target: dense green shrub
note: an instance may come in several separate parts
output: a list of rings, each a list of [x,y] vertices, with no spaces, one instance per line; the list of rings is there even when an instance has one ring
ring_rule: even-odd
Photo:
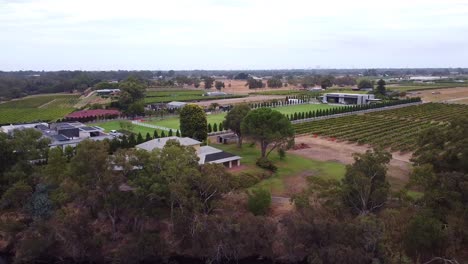
[[[255,215],[265,215],[268,211],[271,205],[271,194],[269,190],[263,189],[255,189],[248,193],[248,207],[249,211],[253,213]]]
[[[277,170],[277,166],[276,166],[267,158],[259,158],[256,163],[256,165],[264,169],[271,170],[269,171],[276,172]]]

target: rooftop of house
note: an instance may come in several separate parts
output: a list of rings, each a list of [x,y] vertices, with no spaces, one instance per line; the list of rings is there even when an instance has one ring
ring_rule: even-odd
[[[165,144],[170,140],[175,140],[179,142],[182,146],[193,146],[201,144],[201,142],[187,137],[181,137],[173,136],[171,137],[167,137],[155,139],[136,145],[136,148],[143,149],[149,151],[151,151],[157,148],[160,149],[164,148]]]
[[[187,104],[188,103],[184,102],[173,101],[168,103],[167,104],[167,105],[172,106],[183,106]]]
[[[228,153],[216,148],[209,146],[202,146],[197,149],[197,155],[199,158],[199,164],[212,163],[220,163],[227,162],[233,160],[237,160],[241,159],[241,157]],[[151,151],[155,149],[163,149],[168,140],[176,140],[183,146],[199,146],[202,142],[186,137],[178,137],[174,136],[172,137],[168,137],[156,139],[151,140],[135,146],[136,148],[143,149],[147,151]]]

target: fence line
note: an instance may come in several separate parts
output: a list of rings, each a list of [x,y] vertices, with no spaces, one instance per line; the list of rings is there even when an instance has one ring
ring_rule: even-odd
[[[132,124],[145,127],[156,129],[167,131],[173,130],[175,130],[170,128],[154,125],[145,123],[138,121],[135,120],[131,121]]]

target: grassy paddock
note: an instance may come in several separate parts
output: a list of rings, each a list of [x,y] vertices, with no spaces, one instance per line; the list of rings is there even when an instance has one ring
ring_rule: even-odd
[[[269,157],[274,163],[278,167],[278,171],[271,176],[270,178],[263,180],[254,186],[253,189],[257,187],[270,189],[274,193],[280,193],[284,191],[285,187],[285,181],[289,177],[297,176],[299,175],[321,177],[328,179],[340,179],[344,176],[345,170],[345,165],[334,162],[325,162],[308,159],[292,154],[287,154],[284,160],[280,160],[279,156],[276,151],[273,151]],[[264,170],[256,166],[255,162],[260,156],[260,150],[256,147],[249,146],[249,144],[244,144],[242,149],[238,149],[234,144],[229,145],[215,144],[214,146],[218,148],[242,157],[241,162],[242,165],[246,165],[248,167],[242,172],[255,173],[261,174]]]

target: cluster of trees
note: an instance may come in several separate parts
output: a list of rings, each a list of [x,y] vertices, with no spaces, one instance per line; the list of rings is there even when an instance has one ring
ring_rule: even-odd
[[[333,86],[335,79],[335,77],[330,75],[326,76],[316,75],[309,75],[304,77],[303,77],[301,81],[301,85],[305,88],[319,86],[324,89],[326,89],[329,87]]]
[[[154,74],[150,71],[65,71],[49,72],[39,71],[20,71],[16,72],[0,72],[0,98],[8,99],[22,97],[27,95],[45,93],[57,93],[78,91],[81,92],[98,84],[102,87],[113,87],[117,84],[108,84],[109,80],[121,81],[133,76],[133,77],[148,83]]]
[[[144,100],[146,89],[147,88],[146,84],[135,78],[131,77],[126,80],[120,83],[119,84],[120,93],[118,100],[118,107],[127,115],[133,116],[140,115],[144,113]]]
[[[218,81],[215,82],[215,88],[218,90],[222,90],[220,89],[225,88],[225,86],[224,82]]]
[[[215,79],[211,77],[207,76],[203,77],[202,78],[202,79],[204,83],[204,88],[207,89],[211,89],[213,86],[214,81],[215,83]]]
[[[171,128],[168,132],[163,130],[160,134],[155,129],[152,136],[148,131],[144,138],[140,131],[138,134],[132,133],[130,129],[125,131],[131,132],[127,135],[123,135],[118,138],[115,138],[109,141],[109,145],[110,153],[113,153],[119,149],[126,149],[135,147],[137,145],[153,139],[168,137],[175,136],[180,137],[181,135],[178,129],[175,133]]]
[[[218,123],[220,124],[214,123],[212,126],[211,123],[208,123],[207,128],[207,132],[209,133],[216,132],[220,131],[220,132],[225,130],[224,127],[223,122]]]
[[[374,88],[374,84],[372,80],[364,78],[363,78],[359,80],[357,86],[360,89],[372,89]]]
[[[387,178],[387,167],[392,156],[388,153],[378,149],[354,155],[354,163],[347,166],[343,180],[310,177],[307,189],[291,198],[296,209],[279,218],[267,216],[272,196],[267,190],[253,189],[243,200],[239,190],[248,179],[241,175],[230,175],[223,166],[210,164],[199,166],[195,149],[169,141],[164,148],[149,152],[133,149],[118,148],[112,151],[110,142],[84,141],[75,148],[48,148],[48,142],[38,131],[31,129],[17,131],[11,135],[0,133],[0,210],[1,252],[12,255],[14,263],[49,262],[114,262],[118,263],[171,262],[170,256],[184,256],[210,262],[236,261],[248,257],[279,259],[286,262],[335,263],[463,263],[468,245],[468,167],[466,161],[468,157],[468,117],[452,121],[448,126],[432,127],[420,135],[413,157],[414,167],[409,185],[399,191],[392,191]],[[283,145],[292,137],[289,120],[275,110],[264,108],[252,110],[245,104],[233,108],[225,122],[225,126],[260,143],[263,153],[267,154],[267,148]],[[419,198],[408,195],[408,187],[421,193]]]
[[[251,89],[264,88],[264,82],[263,84],[262,80],[256,79],[250,77],[247,81],[246,86],[250,87],[248,88]]]
[[[275,76],[267,80],[267,86],[270,88],[279,88],[283,87],[282,77],[280,76]]]
[[[262,229],[262,219],[250,215],[233,218],[231,225],[221,216],[212,214],[223,194],[236,188],[235,183],[222,165],[199,165],[195,149],[181,146],[176,142],[169,142],[163,150],[149,152],[132,149],[120,149],[109,155],[110,146],[107,142],[84,141],[75,148],[70,156],[58,148],[47,149],[34,130],[23,130],[10,137],[0,133],[1,152],[1,196],[0,200],[2,219],[2,252],[13,254],[15,263],[46,262],[108,262],[139,263],[146,260],[163,261],[175,252],[201,258],[224,258],[225,255],[216,256],[216,249],[214,240],[206,241],[206,234],[213,226],[230,225],[249,226],[253,224]],[[45,166],[28,162],[38,156],[47,158]],[[238,232],[240,237],[255,235],[252,231]],[[227,250],[223,250],[222,254],[235,254]],[[254,254],[253,250],[249,250],[243,254]],[[223,231],[219,231],[216,237],[220,237]]]

